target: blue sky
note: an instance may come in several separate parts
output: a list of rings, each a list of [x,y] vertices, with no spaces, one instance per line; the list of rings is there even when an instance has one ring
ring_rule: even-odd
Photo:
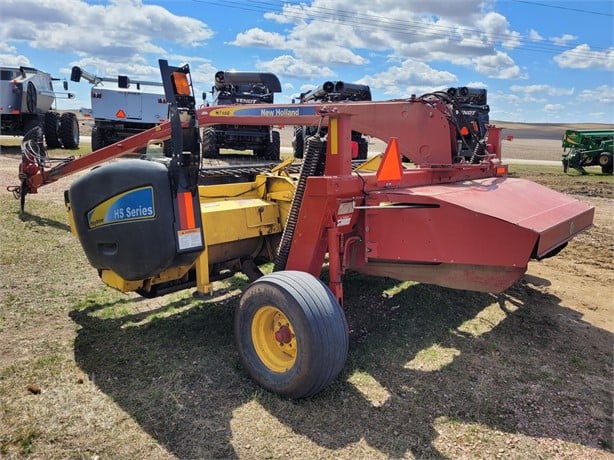
[[[284,89],[277,102],[290,102],[295,95],[331,79],[369,84],[376,100],[400,98],[455,86],[487,87],[492,120],[553,123],[614,122],[614,2],[607,0],[592,1],[458,0],[165,0],[1,0],[0,5],[0,66],[28,65],[49,72],[55,77],[69,79],[71,66],[77,65],[101,77],[128,75],[131,79],[159,80],[158,58],[167,59],[171,65],[190,64],[197,94],[210,90],[216,70],[272,71],[278,75]],[[90,107],[88,82],[68,83],[76,99],[58,101],[58,109]]]

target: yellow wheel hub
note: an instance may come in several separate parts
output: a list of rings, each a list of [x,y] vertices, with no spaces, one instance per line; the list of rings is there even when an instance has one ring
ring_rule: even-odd
[[[269,370],[280,373],[288,371],[295,364],[297,353],[297,344],[294,330],[290,322],[284,313],[276,307],[270,306],[263,306],[256,313],[253,319],[251,328],[253,345],[259,358]]]

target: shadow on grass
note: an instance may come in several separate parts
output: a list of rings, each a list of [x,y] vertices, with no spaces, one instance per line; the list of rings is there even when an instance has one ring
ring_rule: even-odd
[[[351,334],[350,354],[344,372],[331,387],[310,400],[290,401],[262,391],[241,368],[234,348],[232,319],[238,298],[207,304],[188,299],[165,306],[179,312],[138,326],[126,327],[142,320],[143,314],[126,315],[116,319],[100,319],[93,314],[103,305],[91,305],[70,315],[81,327],[74,346],[77,363],[101,389],[169,451],[181,458],[211,457],[233,458],[239,455],[232,441],[247,434],[230,430],[234,411],[254,399],[292,432],[326,449],[342,449],[362,440],[388,457],[446,457],[447,453],[438,448],[438,424],[469,423],[504,432],[564,440],[587,446],[610,449],[612,401],[610,384],[612,335],[582,321],[577,313],[561,305],[559,298],[541,292],[523,279],[501,296],[446,289],[427,285],[413,285],[385,298],[380,294],[398,283],[390,280],[350,275],[346,284],[357,288],[346,290],[346,308]],[[452,361],[434,369],[418,369],[410,364],[423,351],[434,346],[455,351]],[[386,397],[377,404],[351,380],[355,374],[365,375]],[[502,319],[472,333],[471,324],[491,306],[501,306]],[[292,440],[271,438],[268,452],[293,452]],[[281,441],[289,450],[275,451]]]
[[[51,219],[35,215],[25,211],[22,214],[20,211],[19,216],[20,220],[24,222],[43,227],[50,227],[65,231],[70,232],[70,227],[68,224]]]

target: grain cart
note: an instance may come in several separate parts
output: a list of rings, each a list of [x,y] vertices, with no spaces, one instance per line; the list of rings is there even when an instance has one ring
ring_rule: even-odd
[[[563,136],[562,142],[562,146],[565,152],[562,157],[563,168],[565,173],[571,168],[575,169],[583,174],[587,174],[585,167],[594,165],[601,167],[602,173],[607,174],[612,174],[613,168],[614,130],[566,130]]]
[[[327,81],[318,87],[305,93],[301,93],[297,103],[319,103],[351,101],[371,101],[371,92],[369,86],[358,84],[348,83],[341,81]],[[296,126],[294,130],[294,134],[292,142],[294,158],[303,158],[305,146],[305,139],[319,131],[319,137],[325,137],[327,133],[327,128],[319,126]],[[368,153],[368,144],[369,140],[360,132],[352,131],[352,142],[355,147],[355,153],[354,157],[361,160],[367,159]]]
[[[205,127],[202,134],[202,153],[204,158],[215,158],[219,156],[220,149],[245,150],[252,150],[254,155],[259,158],[269,160],[280,160],[280,133],[268,125],[255,126],[248,125],[221,124],[213,126]],[[274,94],[281,91],[281,85],[277,76],[271,73],[225,71],[218,71],[215,75],[215,84],[212,89],[213,106],[220,105],[229,105],[272,104],[274,100]]]
[[[0,132],[5,135],[23,136],[35,127],[41,127],[48,148],[53,149],[63,147],[67,149],[79,148],[79,128],[76,115],[70,111],[61,114],[54,109],[53,105],[55,100],[60,97],[73,98],[74,94],[54,91],[53,81],[60,80],[52,77],[49,73],[30,67],[0,67]],[[64,92],[68,89],[67,82],[63,81]]]
[[[121,75],[115,78],[99,77],[84,70],[77,66],[73,66],[71,73],[71,80],[78,83],[82,78],[92,84],[91,93],[91,115],[94,120],[94,126],[92,130],[91,141],[92,150],[96,150],[153,127],[168,119],[168,107],[164,96],[161,92],[144,91],[140,86],[153,87],[162,87],[162,83],[153,81],[133,80],[126,76]],[[104,82],[117,83],[117,87],[105,87]]]
[[[172,121],[50,170],[30,171],[25,186],[30,189],[143,147],[153,139],[172,139],[173,151],[170,160],[127,159],[100,166],[76,179],[65,195],[69,220],[90,262],[105,284],[124,292],[135,291],[147,297],[192,287],[200,294],[212,293],[212,281],[241,270],[253,281],[244,292],[235,315],[235,338],[240,360],[253,379],[267,389],[294,399],[315,395],[333,381],[344,366],[348,347],[348,331],[343,309],[343,274],[351,270],[365,274],[486,292],[502,292],[524,274],[530,259],[540,260],[557,254],[574,236],[592,226],[594,207],[524,179],[507,178],[507,166],[501,162],[501,129],[489,127],[483,155],[478,163],[458,161],[457,124],[444,93],[385,102],[231,106],[195,108],[188,66],[171,67],[163,60],[159,61]],[[248,164],[239,175],[237,167],[199,169],[198,126],[220,125],[327,125],[327,152],[321,158],[322,138],[309,137],[300,171],[292,171],[292,158],[270,169]],[[387,151],[354,169],[351,154],[351,130],[387,141]],[[264,262],[274,262],[274,272],[263,276],[258,267]],[[328,261],[328,285],[319,280],[324,262]],[[183,138],[190,139],[190,150],[183,149]],[[234,179],[219,183],[219,175]]]

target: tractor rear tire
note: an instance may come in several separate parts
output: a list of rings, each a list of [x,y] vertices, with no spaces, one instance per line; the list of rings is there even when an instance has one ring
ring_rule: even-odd
[[[79,126],[77,118],[74,113],[69,112],[61,115],[60,120],[60,138],[64,148],[67,149],[74,149],[78,148],[80,139],[79,132]]]
[[[296,126],[294,129],[294,136],[292,144],[293,146],[293,152],[294,158],[302,159],[304,155],[304,147],[305,147],[304,143],[303,126]]]
[[[50,111],[45,113],[44,122],[44,134],[48,150],[49,149],[53,149],[62,147],[59,136],[60,134],[60,115],[56,112]]]
[[[208,127],[203,130],[202,145],[201,149],[203,158],[215,158],[219,156],[219,148],[217,144],[217,136],[214,127]]]
[[[98,150],[106,146],[107,142],[105,134],[105,130],[98,126],[93,126],[91,134],[91,143],[92,151]]]
[[[241,362],[249,374],[259,385],[272,392],[294,399],[309,397],[318,393],[335,380],[345,364],[348,350],[348,328],[344,313],[338,302],[326,285],[309,273],[296,271],[278,271],[260,278],[247,288],[236,311],[234,324],[235,338]]]
[[[263,155],[264,159],[274,161],[279,161],[280,159],[281,144],[280,137],[280,133],[277,131],[272,131],[272,142],[268,143],[263,150]]]

